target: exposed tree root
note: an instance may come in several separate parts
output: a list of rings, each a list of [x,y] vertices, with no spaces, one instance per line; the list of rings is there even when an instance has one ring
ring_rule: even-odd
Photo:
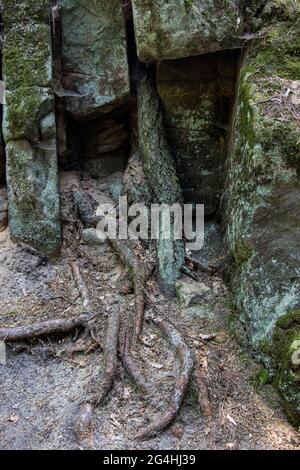
[[[196,360],[195,378],[198,391],[198,402],[201,410],[205,418],[207,419],[208,423],[210,423],[212,419],[212,409],[209,397],[208,389],[206,383],[205,372],[201,363],[201,359],[197,355]]]
[[[75,282],[80,295],[82,299],[83,306],[86,308],[90,305],[90,300],[88,290],[80,272],[79,263],[74,261],[71,264],[72,271]]]
[[[120,311],[117,307],[109,317],[104,345],[104,364],[105,362],[104,374],[102,378],[98,383],[94,383],[94,379],[89,385],[89,388],[85,402],[81,406],[78,419],[75,428],[75,430],[78,442],[83,442],[92,438],[94,425],[94,414],[95,408],[103,402],[113,385],[116,372],[117,364],[118,341],[120,325]]]
[[[193,368],[194,362],[192,353],[179,332],[171,323],[161,317],[155,316],[151,317],[151,319],[161,330],[167,338],[169,342],[175,350],[177,356],[179,361],[179,369],[174,391],[170,404],[165,413],[150,424],[138,432],[136,436],[137,439],[146,439],[154,436],[171,424],[176,417],[180,409],[189,384]]]
[[[139,390],[146,396],[150,396],[152,392],[152,387],[140,369],[136,361],[130,351],[131,347],[131,341],[128,334],[125,339],[124,352],[123,350],[122,358],[123,364],[125,368],[136,385]]]
[[[77,327],[82,326],[87,326],[90,321],[96,316],[92,313],[84,313],[82,314],[70,319],[61,319],[51,320],[36,324],[32,325],[18,327],[12,328],[0,328],[0,340],[10,342],[36,338],[56,333],[65,333],[70,331]]]
[[[116,239],[111,239],[110,243],[115,252],[117,253],[125,267],[128,267],[129,276],[133,284],[135,299],[135,310],[136,314],[135,323],[135,333],[138,338],[141,335],[144,321],[145,305],[145,300],[144,289],[151,272],[151,268],[146,266],[146,261],[142,262],[129,244],[128,241]]]

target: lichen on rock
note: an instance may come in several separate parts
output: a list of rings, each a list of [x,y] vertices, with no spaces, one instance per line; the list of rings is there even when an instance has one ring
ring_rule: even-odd
[[[286,313],[300,307],[300,275],[299,271],[300,255],[300,184],[299,180],[300,158],[300,146],[299,133],[300,129],[299,98],[300,83],[298,71],[299,63],[300,11],[299,2],[268,2],[261,15],[263,25],[257,33],[258,38],[250,46],[241,63],[238,92],[233,120],[227,167],[227,176],[225,214],[226,238],[235,266],[231,281],[237,305],[253,346],[268,364],[269,352],[268,348],[273,336],[276,343],[281,341],[280,336],[285,334],[279,326]],[[292,406],[299,410],[300,396],[293,392],[291,372],[282,371],[280,391],[287,403],[291,402],[288,394],[292,393],[297,402],[293,401]],[[286,351],[277,355],[276,364],[280,369]]]
[[[60,9],[62,33],[62,86],[66,93],[65,102],[66,108],[75,118],[82,119],[94,117],[98,114],[110,111],[127,100],[129,96],[129,82],[126,46],[126,38],[125,21],[122,10],[122,2],[118,0],[97,0],[61,0]]]
[[[25,1],[4,0],[3,5],[5,39],[4,48],[4,71],[6,86],[3,125],[3,132],[6,145],[6,164],[9,212],[9,224],[13,240],[25,242],[49,254],[57,252],[60,246],[61,237],[59,193],[57,167],[55,108],[54,94],[51,88],[52,78],[52,45],[49,9],[49,1],[39,0],[35,2]]]
[[[175,59],[239,47],[243,23],[238,0],[158,0],[154,1],[144,0],[132,0],[133,14],[137,47],[140,60],[146,62],[151,62],[171,59]]]

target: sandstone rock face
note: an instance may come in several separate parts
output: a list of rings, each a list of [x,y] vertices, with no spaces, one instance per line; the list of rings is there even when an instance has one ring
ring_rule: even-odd
[[[49,20],[49,4],[48,0],[28,1],[3,0],[5,40],[3,57],[4,61],[4,73],[6,86],[3,127],[4,138],[6,142],[7,172],[10,228],[13,239],[27,243],[48,253],[56,252],[60,244],[60,220],[56,144],[56,129],[54,115],[54,97],[51,89],[52,67],[52,44]]]
[[[168,141],[175,159],[177,170],[185,200],[191,202],[204,203],[206,216],[213,213],[218,209],[223,184],[224,166],[227,152],[226,141],[226,129],[228,125],[229,109],[233,101],[236,75],[236,53],[207,55],[172,61],[161,62],[158,67],[158,92],[162,101]]]
[[[291,2],[270,2],[262,14],[265,24],[262,37],[248,53],[241,67],[238,96],[231,140],[228,167],[227,196],[227,239],[236,267],[232,280],[234,293],[250,337],[254,346],[261,349],[270,342],[277,320],[300,307],[300,275],[299,271],[300,255],[300,185],[299,181],[300,145],[299,137],[300,69],[298,56],[300,31],[299,27],[300,9],[299,4]],[[286,376],[283,368],[281,376],[281,393],[287,401],[291,386],[290,377],[284,388],[283,381]],[[294,324],[294,337],[300,329]],[[298,395],[298,411],[300,404],[300,395]],[[297,408],[294,401],[291,407]]]
[[[129,85],[126,43],[125,21],[122,10],[122,3],[118,0],[62,0],[61,5],[62,47],[62,65],[63,69],[62,84],[67,94],[65,98],[66,109],[76,118],[81,119],[90,118],[102,112],[108,112],[128,99],[129,93]]]
[[[239,37],[242,30],[242,20],[238,0],[225,0],[221,1],[215,0],[159,0],[155,1],[149,0],[133,0],[133,15],[138,54],[141,61],[148,62],[176,59],[195,55],[204,54],[237,47],[240,43]]]

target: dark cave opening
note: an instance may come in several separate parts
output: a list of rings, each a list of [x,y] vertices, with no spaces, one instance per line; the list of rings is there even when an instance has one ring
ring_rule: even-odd
[[[227,156],[231,117],[235,96],[237,69],[239,54],[238,50],[234,50],[162,62],[158,65],[157,74],[157,87],[163,108],[167,138],[175,160],[178,174],[182,188],[185,202],[205,204],[205,216],[211,218],[218,214],[224,183],[225,171],[225,163]]]
[[[94,119],[83,121],[77,121],[68,116],[66,119],[66,130],[68,153],[67,157],[63,165],[63,169],[68,171],[74,170],[86,173],[94,179],[109,177],[112,173],[125,170],[130,150],[130,135],[128,117],[129,113],[128,108],[128,103],[110,113],[104,114]]]

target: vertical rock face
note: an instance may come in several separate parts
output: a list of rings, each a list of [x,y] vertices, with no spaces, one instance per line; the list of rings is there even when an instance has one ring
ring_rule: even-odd
[[[94,118],[99,113],[108,112],[128,99],[129,93],[129,84],[126,48],[126,39],[125,22],[122,10],[122,2],[118,0],[61,0],[62,49],[62,65],[63,69],[62,84],[66,94],[65,100],[66,108],[76,119]]]
[[[277,319],[289,316],[292,310],[299,313],[300,299],[300,180],[300,142],[299,138],[300,72],[299,59],[300,41],[300,8],[298,2],[269,2],[262,13],[264,25],[261,39],[250,49],[241,66],[238,95],[232,133],[228,166],[226,219],[227,225],[227,239],[236,267],[233,277],[233,290],[253,344],[261,348],[269,343]],[[292,376],[298,392],[297,407],[294,400],[291,407],[300,409],[299,380],[295,374],[283,371],[287,364],[282,363],[279,368],[283,367],[280,373],[281,392],[288,402]],[[299,321],[293,321],[293,338],[300,334]]]
[[[51,88],[52,72],[51,31],[49,19],[49,0],[27,1],[3,0],[3,9],[5,40],[3,56],[4,64],[4,74],[6,86],[3,131],[6,147],[10,229],[13,238],[29,244],[48,253],[56,252],[60,244],[60,222],[59,195],[57,171],[56,132],[54,109],[54,97]]]
[[[204,203],[206,216],[213,213],[218,209],[223,182],[224,166],[227,152],[226,143],[226,129],[228,125],[229,109],[233,101],[236,75],[236,54],[231,52],[211,55],[206,55],[173,61],[161,62],[158,67],[158,92],[162,101],[168,140],[176,163],[178,174],[186,201]]]
[[[238,0],[164,0],[132,0],[135,31],[138,53],[141,61],[148,62],[159,61],[169,59],[175,59],[218,51],[237,47],[240,43],[240,37],[242,29],[242,19],[240,13]]]

